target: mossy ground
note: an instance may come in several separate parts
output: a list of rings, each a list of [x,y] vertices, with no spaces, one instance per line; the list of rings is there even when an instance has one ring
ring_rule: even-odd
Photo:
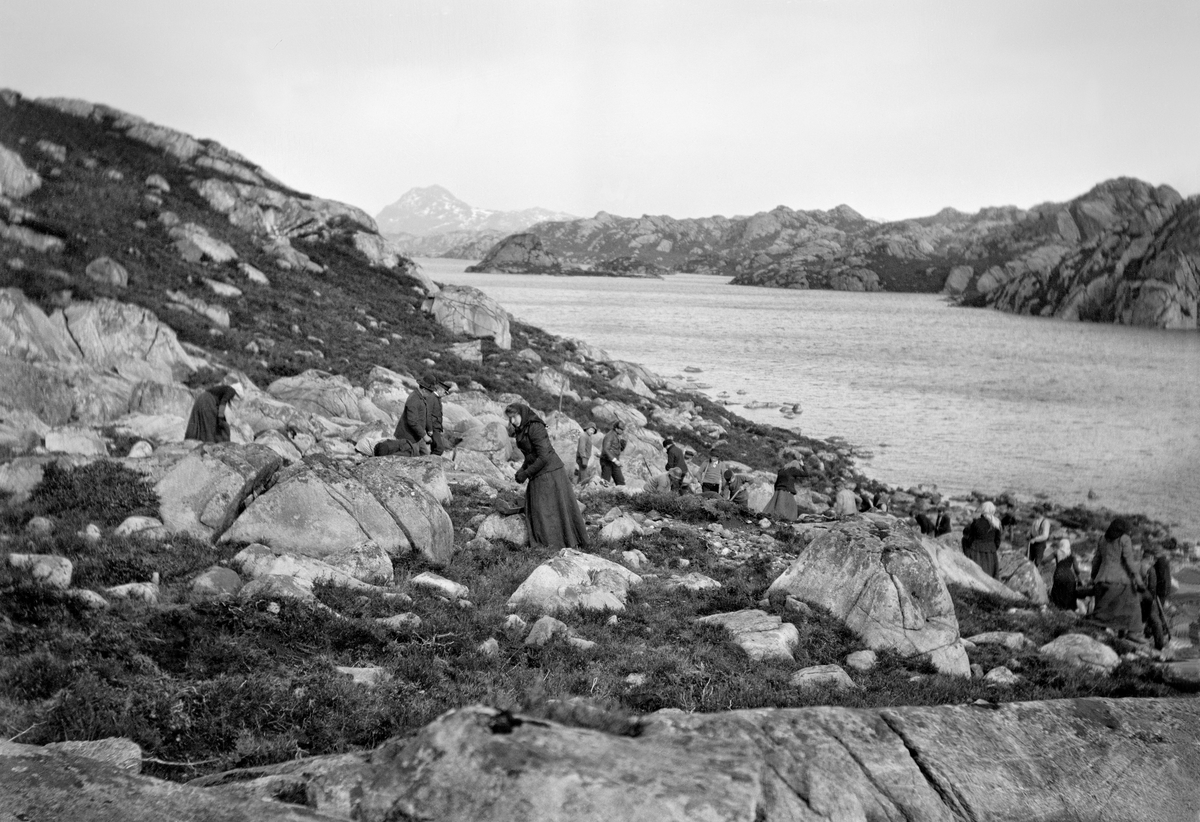
[[[145,748],[148,772],[173,780],[311,755],[370,748],[395,735],[409,735],[451,707],[477,702],[622,732],[636,732],[638,715],[663,708],[703,711],[827,704],[862,706],[963,703],[1085,696],[1144,696],[1171,694],[1147,664],[1125,663],[1108,679],[1062,668],[1029,653],[980,648],[971,657],[988,668],[1006,664],[1022,677],[1017,686],[1001,689],[938,674],[926,662],[883,652],[876,670],[853,674],[858,691],[799,690],[788,683],[797,666],[840,663],[862,643],[835,618],[819,611],[803,617],[773,604],[768,609],[796,625],[801,639],[795,663],[750,662],[719,628],[695,624],[698,616],[758,606],[774,574],[769,555],[738,562],[711,553],[698,526],[713,520],[734,531],[758,528],[725,510],[677,502],[681,522],[652,536],[633,536],[611,547],[616,551],[638,548],[650,559],[650,573],[666,576],[682,564],[719,580],[721,589],[695,593],[668,590],[660,577],[631,589],[627,610],[619,615],[581,612],[562,617],[595,647],[585,651],[557,641],[536,649],[502,630],[508,596],[552,552],[500,543],[486,550],[469,549],[461,532],[456,557],[445,574],[470,587],[470,608],[402,584],[422,625],[407,633],[393,633],[374,620],[397,613],[397,605],[375,593],[318,585],[317,596],[332,612],[283,601],[277,611],[266,601],[190,604],[189,581],[209,566],[229,560],[237,548],[177,537],[164,544],[106,535],[94,544],[65,529],[53,537],[16,536],[8,518],[6,550],[58,553],[74,560],[76,585],[97,589],[161,574],[163,596],[158,606],[119,601],[106,611],[89,613],[65,595],[0,575],[0,736],[30,743],[127,735]],[[954,590],[962,631],[1021,630],[1038,645],[1075,627],[1070,616],[1010,611],[1006,603]],[[488,496],[461,490],[448,508],[459,530],[472,518],[491,509]],[[65,524],[71,506],[62,493],[38,492],[20,519],[36,510]],[[356,685],[335,666],[379,666],[391,677],[376,687]],[[136,494],[140,481],[130,472],[107,469],[109,491]],[[395,563],[399,581],[429,569],[416,558]],[[497,656],[480,653],[480,644],[493,637],[500,643]],[[53,488],[94,486],[55,475]],[[645,496],[635,507],[668,505]],[[601,496],[591,501],[597,510],[612,501]],[[517,612],[531,624],[538,614]]]

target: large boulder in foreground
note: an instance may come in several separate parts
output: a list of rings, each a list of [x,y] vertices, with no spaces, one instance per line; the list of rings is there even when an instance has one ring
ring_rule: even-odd
[[[507,822],[626,822],[660,822],[796,820],[803,822],[919,822],[1105,820],[1193,820],[1200,803],[1200,748],[1193,743],[1200,730],[1200,701],[1177,699],[1080,699],[1001,704],[857,709],[829,707],[748,710],[714,714],[663,712],[646,717],[637,736],[624,736],[505,714],[489,708],[468,707],[446,713],[409,740],[391,740],[370,754],[316,758],[205,778],[215,792],[260,797],[266,809],[278,795],[307,796],[314,811],[367,822],[402,819]]]
[[[218,539],[233,523],[248,496],[262,487],[282,464],[281,458],[271,449],[257,444],[243,445],[222,443],[203,445],[183,457],[156,483],[155,490],[160,499],[160,518],[167,530],[184,532],[203,539]]]
[[[475,338],[490,337],[500,349],[511,349],[509,314],[499,304],[479,290],[468,286],[445,286],[437,293],[427,298],[422,308],[434,317],[440,324],[451,332]]]
[[[416,549],[432,563],[443,566],[453,553],[453,527],[448,515],[433,496],[389,467],[391,462],[402,457],[372,459],[349,469],[318,459],[309,459],[281,471],[273,487],[253,500],[224,535],[224,541],[257,543],[321,560],[351,550],[369,539],[391,556],[403,556]]]
[[[862,637],[870,649],[892,649],[906,656],[928,654],[933,664],[943,673],[970,676],[969,663],[960,638],[956,614],[948,592],[931,559],[912,530],[896,521],[857,519],[837,524],[815,538],[800,556],[768,589],[768,596],[791,596],[829,611]]]

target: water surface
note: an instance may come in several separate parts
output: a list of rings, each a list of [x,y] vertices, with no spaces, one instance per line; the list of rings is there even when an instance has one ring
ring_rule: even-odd
[[[1013,491],[1047,497],[1061,504],[1088,504],[1089,490],[1096,495],[1095,504],[1126,512],[1142,512],[1171,524],[1180,538],[1200,539],[1200,334],[1033,318],[951,306],[938,295],[870,294],[729,286],[727,278],[681,274],[658,280],[463,273],[468,261],[421,259],[420,263],[434,280],[480,287],[524,322],[600,346],[616,357],[642,363],[665,376],[696,377],[733,400],[799,403],[803,413],[790,422],[776,410],[730,409],[747,418],[795,429],[816,437],[840,436],[872,455],[859,461],[865,473],[894,485],[934,484],[948,493]],[[698,375],[683,372],[686,365],[702,369]]]

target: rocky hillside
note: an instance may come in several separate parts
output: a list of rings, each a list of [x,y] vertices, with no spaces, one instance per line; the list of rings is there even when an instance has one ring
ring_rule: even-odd
[[[865,818],[864,807],[898,818],[983,818],[998,793],[1047,806],[1046,819],[1063,818],[1064,783],[1089,800],[1102,783],[1128,804],[1152,765],[1164,789],[1137,806],[1162,819],[1194,800],[1195,712],[1171,697],[1200,684],[1189,604],[1172,612],[1171,662],[1140,644],[1108,635],[1069,612],[1046,611],[1046,575],[1021,550],[1036,502],[1010,499],[1015,528],[992,579],[957,547],[976,500],[948,501],[957,527],[939,540],[920,536],[907,517],[941,498],[933,488],[888,489],[861,476],[851,448],[749,423],[640,366],[518,323],[479,291],[423,281],[359,210],[292,190],[235,152],[100,105],[0,96],[0,662],[0,818],[101,820],[200,819],[528,819],[533,805],[542,818],[694,818],[716,808],[722,819]],[[523,400],[545,417],[554,449],[570,463],[588,421],[625,424],[627,487],[610,488],[595,477],[599,435],[591,437],[592,466],[578,489],[588,540],[586,552],[536,545],[512,503],[524,494],[502,411]],[[445,431],[456,444],[445,457],[374,457],[418,380],[438,376],[462,388],[444,402]],[[645,481],[664,467],[663,436],[715,457],[747,484],[746,502],[646,492]],[[201,385],[238,382],[241,396],[228,407],[231,443],[184,441],[185,419]],[[796,523],[762,516],[782,461],[804,465]],[[1057,530],[1087,559],[1111,512],[1053,511]],[[830,497],[853,484],[889,495],[891,509],[834,516]],[[1164,527],[1132,516],[1138,542],[1175,547]],[[1071,754],[1083,764],[1047,785],[1039,776]],[[981,746],[978,761],[967,758],[962,739]]]
[[[524,233],[507,236],[493,246],[479,263],[465,268],[467,272],[488,273],[609,276],[620,277],[659,278],[664,274],[671,273],[668,269],[641,260],[631,255],[610,259],[594,267],[576,267],[564,266],[562,260],[546,251],[539,236],[533,233]]]
[[[448,257],[467,259],[481,259],[488,248],[505,235],[521,231],[541,221],[576,219],[571,215],[538,207],[513,211],[501,211],[476,208],[456,197],[442,186],[412,188],[395,202],[385,208],[376,216],[381,232],[387,236],[405,253],[411,256]]]

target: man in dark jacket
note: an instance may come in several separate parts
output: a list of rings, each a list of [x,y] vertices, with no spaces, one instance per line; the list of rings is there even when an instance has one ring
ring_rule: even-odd
[[[666,451],[666,468],[668,473],[674,468],[679,468],[679,473],[672,488],[678,494],[682,487],[683,479],[688,473],[687,465],[683,449],[670,438],[665,438],[662,445]]]
[[[433,434],[434,429],[431,408],[431,399],[437,402],[437,409],[440,417],[440,401],[432,390],[431,381],[420,384],[409,395],[394,434],[395,439],[413,443],[418,456],[432,454]]]
[[[619,420],[614,423],[612,428],[604,437],[602,442],[600,459],[601,469],[601,476],[603,480],[612,482],[616,485],[625,485],[625,481],[620,463],[620,457],[626,446],[627,442],[624,436],[624,424]]]
[[[451,383],[444,381],[439,381],[434,384],[427,397],[427,403],[429,411],[431,440],[430,447],[430,454],[440,455],[445,452],[447,443],[444,433],[442,399],[450,393],[453,387]]]

